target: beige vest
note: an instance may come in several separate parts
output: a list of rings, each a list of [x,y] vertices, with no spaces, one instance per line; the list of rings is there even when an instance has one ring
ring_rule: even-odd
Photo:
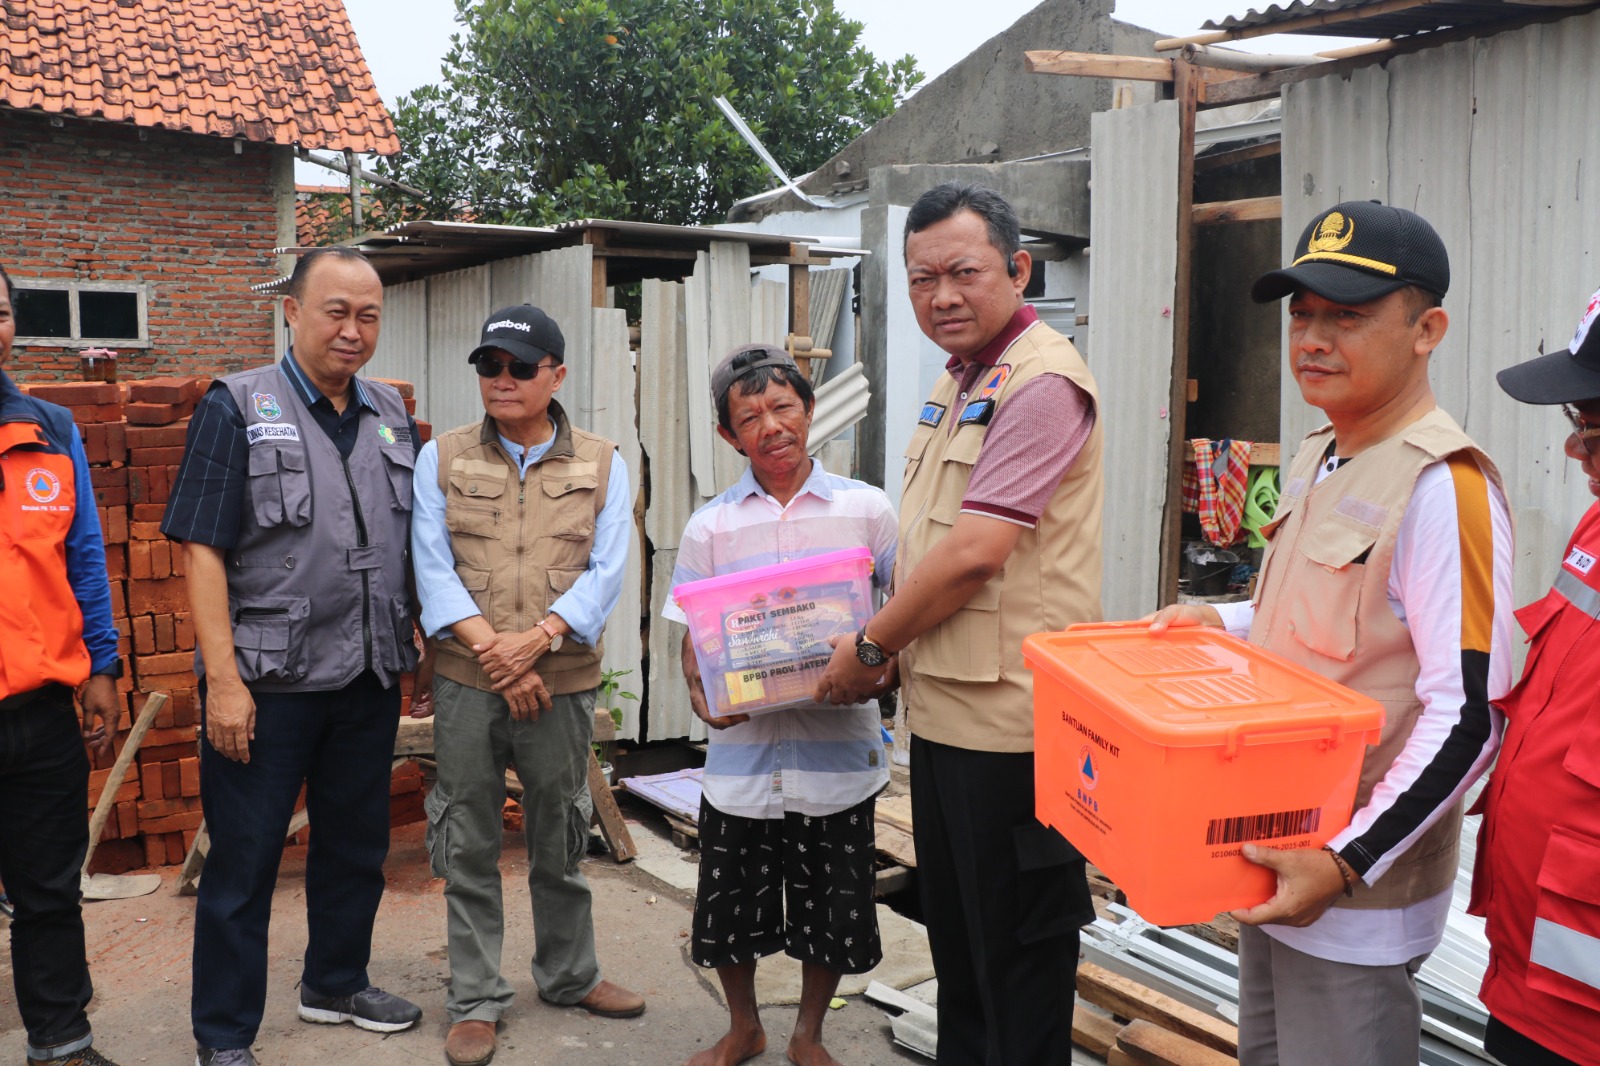
[[[1098,418],[1082,450],[1033,529],[1023,531],[1003,568],[949,618],[913,641],[901,654],[901,673],[909,730],[927,740],[974,750],[1016,752],[1033,751],[1033,678],[1022,661],[1021,644],[1026,635],[1101,618],[1102,427]],[[949,431],[964,409],[956,377],[943,373],[929,401],[944,409],[936,425],[920,424],[907,447],[896,574],[897,585],[953,527],[988,428],[974,422]],[[998,360],[1012,369],[995,396],[997,412],[1018,388],[1044,372],[1062,375],[1084,390],[1098,409],[1097,385],[1069,340],[1039,322],[1017,339]]]
[[[605,503],[614,443],[572,427],[560,405],[553,400],[548,411],[556,426],[556,437],[545,456],[519,481],[518,467],[499,442],[493,418],[454,429],[438,438],[440,487],[446,498],[445,518],[458,575],[482,614],[496,632],[526,632],[547,615],[549,608],[587,569],[598,517]],[[547,653],[534,666],[553,695],[568,694],[595,688],[600,682],[601,641],[590,647],[568,636],[559,651]],[[470,648],[451,636],[438,642],[437,674],[482,691],[493,687]]]
[[[1420,668],[1409,630],[1396,618],[1386,596],[1397,534],[1419,476],[1427,466],[1466,451],[1497,487],[1502,483],[1495,466],[1444,410],[1436,408],[1391,438],[1362,452],[1317,485],[1314,480],[1335,433],[1328,425],[1306,437],[1290,468],[1273,522],[1264,531],[1270,537],[1258,584],[1251,642],[1383,703],[1386,717],[1379,744],[1366,752],[1354,807],[1363,808],[1411,735],[1423,708],[1415,690]],[[1339,897],[1335,905],[1363,909],[1394,908],[1427,899],[1452,886],[1456,872],[1461,809],[1459,803],[1408,848],[1373,887],[1358,883],[1354,898]]]

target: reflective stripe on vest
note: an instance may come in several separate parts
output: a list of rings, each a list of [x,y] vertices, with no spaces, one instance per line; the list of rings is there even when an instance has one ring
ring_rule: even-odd
[[[1553,584],[1554,590],[1558,592],[1580,611],[1600,621],[1600,591],[1586,584],[1575,574],[1563,568],[1558,574]]]
[[[1592,936],[1545,918],[1536,918],[1529,961],[1600,991],[1600,937]]]

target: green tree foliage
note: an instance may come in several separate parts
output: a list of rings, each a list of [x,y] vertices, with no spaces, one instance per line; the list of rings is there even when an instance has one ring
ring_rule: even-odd
[[[714,105],[713,96],[727,96],[781,164],[794,175],[812,170],[893,108],[923,78],[909,55],[891,64],[878,61],[858,43],[862,25],[839,15],[832,0],[455,0],[464,32],[453,36],[441,82],[401,98],[393,110],[404,152],[380,165],[386,174],[430,193],[427,202],[403,208],[408,217],[467,218],[488,222],[540,224],[586,216],[687,224],[720,219],[735,200],[775,185],[770,174]]]

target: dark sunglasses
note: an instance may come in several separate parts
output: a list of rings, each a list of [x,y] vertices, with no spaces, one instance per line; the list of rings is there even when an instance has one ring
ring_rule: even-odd
[[[1600,438],[1600,425],[1592,425],[1586,423],[1582,414],[1570,405],[1563,404],[1562,410],[1573,429],[1573,433],[1577,436],[1587,452],[1593,457],[1596,448],[1595,441]]]
[[[535,378],[540,368],[556,368],[560,363],[545,363],[531,364],[515,359],[504,361],[492,357],[474,357],[472,361],[479,376],[486,379],[498,378],[503,371],[508,370],[514,380],[527,381]]]

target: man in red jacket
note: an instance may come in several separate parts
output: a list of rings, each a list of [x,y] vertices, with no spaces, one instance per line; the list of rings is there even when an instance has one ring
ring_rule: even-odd
[[[1499,761],[1485,790],[1470,912],[1486,917],[1491,960],[1479,995],[1491,1013],[1485,1047],[1500,1060],[1520,1066],[1600,1066],[1600,652],[1600,503],[1581,517],[1548,595],[1516,613],[1531,642],[1522,680],[1498,704],[1508,721]],[[1600,292],[1594,293],[1570,347],[1502,371],[1497,378],[1505,392],[1526,404],[1561,405],[1571,425],[1564,452],[1579,465],[1590,493],[1600,498]]]

